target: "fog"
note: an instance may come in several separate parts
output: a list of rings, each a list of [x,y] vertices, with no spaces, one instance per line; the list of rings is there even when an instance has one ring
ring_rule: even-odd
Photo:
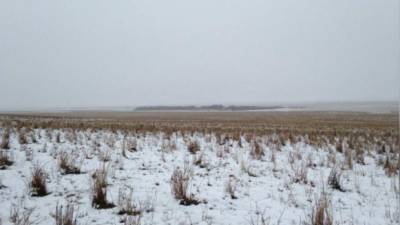
[[[22,1],[2,0],[0,4],[0,109],[74,107],[200,104],[260,104],[282,102],[398,100],[399,95],[400,69],[399,0],[288,0],[280,1],[258,0],[247,1],[239,0],[121,0],[117,1],[81,0],[56,1],[50,0]]]

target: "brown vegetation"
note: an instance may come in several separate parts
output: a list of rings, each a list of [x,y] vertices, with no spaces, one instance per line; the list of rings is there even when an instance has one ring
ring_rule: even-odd
[[[332,215],[330,202],[326,194],[322,193],[319,199],[317,199],[312,209],[311,221],[310,225],[333,225],[333,217]]]
[[[328,185],[330,185],[333,189],[341,191],[345,191],[344,190],[341,183],[341,170],[340,172],[338,168],[333,168],[330,173],[328,179]]]
[[[71,154],[70,154],[66,152],[61,152],[58,158],[58,165],[63,175],[64,174],[80,174],[81,172],[80,168],[77,163],[76,160],[76,158],[72,157]]]
[[[30,225],[34,224],[34,221],[32,221],[31,216],[34,211],[34,208],[27,208],[22,205],[14,205],[11,207],[10,216],[10,222],[15,225]]]
[[[57,205],[56,208],[55,217],[54,215],[56,225],[77,225],[77,217],[76,213],[75,208],[72,204],[67,204],[65,207],[61,205]]]
[[[0,149],[0,170],[6,169],[7,167],[12,165],[13,163],[13,161],[12,161],[8,151],[3,149]]]
[[[3,131],[2,140],[1,144],[0,145],[0,149],[9,149],[10,147],[10,142],[9,144],[10,136],[10,131],[7,129]]]
[[[189,193],[189,190],[191,178],[191,170],[188,164],[186,164],[183,170],[176,168],[173,173],[171,177],[171,191],[175,198],[175,199],[179,200],[181,205],[196,205],[200,203],[193,195]]]
[[[200,147],[197,141],[193,141],[189,143],[188,147],[187,147],[189,152],[192,154],[196,154],[196,152],[200,151]]]
[[[110,208],[114,207],[114,204],[108,202],[107,199],[107,189],[108,185],[107,180],[107,169],[105,165],[103,165],[100,169],[96,170],[92,177],[92,190],[91,188],[92,194],[92,207],[96,208],[97,209],[103,209]]]
[[[44,170],[40,165],[36,164],[37,165],[34,165],[32,172],[30,185],[31,191],[31,195],[37,197],[45,196],[49,194],[47,189],[46,180],[47,174]]]

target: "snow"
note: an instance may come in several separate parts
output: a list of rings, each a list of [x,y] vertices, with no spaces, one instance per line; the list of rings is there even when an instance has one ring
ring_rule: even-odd
[[[11,151],[15,164],[0,172],[0,182],[6,187],[0,188],[0,217],[3,225],[12,224],[9,219],[12,205],[23,205],[28,208],[34,208],[31,218],[37,224],[55,224],[53,217],[57,204],[75,203],[78,209],[78,224],[120,224],[124,216],[118,215],[118,206],[108,209],[94,209],[91,205],[91,175],[105,163],[98,157],[106,152],[110,153],[110,160],[104,164],[109,168],[108,179],[108,200],[117,205],[119,191],[132,189],[135,200],[152,204],[154,208],[151,212],[143,212],[141,220],[141,224],[262,224],[258,220],[263,216],[267,217],[269,224],[306,224],[310,219],[313,204],[324,190],[331,199],[332,211],[335,224],[395,224],[399,221],[396,212],[399,206],[395,189],[399,190],[398,176],[388,177],[382,167],[376,164],[377,153],[365,154],[365,165],[355,164],[353,169],[343,169],[342,179],[344,192],[332,189],[326,182],[333,166],[328,159],[329,154],[335,154],[338,162],[344,161],[344,156],[329,149],[317,149],[302,142],[292,145],[288,144],[280,150],[275,150],[270,146],[262,144],[265,154],[261,160],[253,160],[249,154],[250,144],[242,138],[243,146],[232,140],[221,147],[214,135],[197,133],[191,135],[175,133],[168,140],[163,133],[130,134],[126,135],[120,131],[113,133],[109,131],[76,131],[76,139],[68,140],[68,130],[50,130],[50,137],[44,129],[35,129],[33,133],[37,138],[37,143],[19,144],[16,132],[11,133]],[[186,144],[187,140],[195,140],[200,144],[201,150],[196,156],[203,155],[203,166],[192,165],[193,175],[190,191],[198,199],[202,201],[199,205],[183,206],[176,200],[171,192],[170,179],[175,168],[182,168],[187,160],[192,163],[194,156],[187,149]],[[48,174],[47,183],[50,194],[43,197],[30,197],[28,186],[31,170],[35,164],[43,166]],[[72,152],[78,155],[77,163],[82,162],[82,174],[62,175],[58,166],[56,157],[60,151]],[[307,182],[294,182],[294,170],[301,168],[310,159],[313,165],[307,167]],[[126,151],[127,158],[122,156],[122,148],[124,140],[135,139],[137,143],[137,151]],[[234,200],[226,191],[226,186],[231,178],[237,184]],[[295,158],[293,165],[289,163],[290,154],[300,155],[302,159]],[[28,161],[26,154],[31,149],[33,153],[32,160]],[[60,132],[61,142],[57,144],[55,136]],[[168,149],[172,142],[176,144],[176,149]],[[274,153],[276,158],[275,164],[271,159]],[[101,146],[95,149],[95,142]]]

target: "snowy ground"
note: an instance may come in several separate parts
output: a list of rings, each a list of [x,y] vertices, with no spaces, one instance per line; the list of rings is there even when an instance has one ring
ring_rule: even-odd
[[[344,155],[335,151],[334,148],[317,149],[301,142],[294,145],[288,144],[279,149],[267,144],[264,137],[257,137],[264,154],[258,161],[249,154],[253,146],[242,137],[242,146],[232,139],[221,145],[212,134],[195,133],[191,135],[175,133],[168,138],[161,133],[151,134],[124,134],[118,131],[114,133],[107,131],[68,131],[35,129],[28,138],[28,144],[19,144],[17,131],[11,132],[9,153],[15,163],[4,170],[0,170],[0,216],[2,224],[12,224],[9,218],[13,207],[35,208],[30,219],[37,224],[55,224],[53,216],[57,205],[73,202],[78,212],[78,224],[121,224],[125,216],[119,215],[118,198],[121,191],[132,190],[134,201],[140,202],[152,209],[141,214],[141,224],[262,224],[261,217],[267,220],[266,224],[309,224],[313,206],[324,190],[331,202],[331,210],[335,224],[397,224],[398,220],[399,201],[396,192],[399,188],[399,176],[387,176],[382,166],[377,165],[378,154],[373,151],[365,150],[365,166],[354,162],[353,169],[346,168]],[[193,178],[190,184],[190,192],[202,203],[188,206],[180,205],[171,192],[170,179],[175,168],[183,168],[186,160],[191,166]],[[92,173],[105,164],[108,169],[108,200],[116,205],[114,208],[100,210],[92,207],[91,200]],[[36,164],[42,166],[47,173],[47,186],[50,194],[43,197],[31,197],[29,186],[32,168]],[[63,175],[58,166],[58,158],[62,151],[75,156],[75,162],[81,165],[82,174]],[[329,174],[334,166],[342,171],[341,182],[344,191],[333,189],[327,182]],[[195,154],[188,152],[187,143],[198,141],[201,150]],[[235,199],[226,191],[228,183],[237,188],[234,192]],[[136,142],[136,151],[130,151],[125,145]],[[305,179],[297,179],[302,170],[307,175]],[[123,145],[126,150],[126,158],[122,153]],[[193,163],[201,157],[201,163]]]

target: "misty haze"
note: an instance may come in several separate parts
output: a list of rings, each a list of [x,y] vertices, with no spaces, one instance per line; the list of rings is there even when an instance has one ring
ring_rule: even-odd
[[[1,0],[0,5],[0,225],[34,225],[38,224],[75,225],[93,224],[150,225],[166,224],[175,225],[368,225],[400,223],[400,147],[399,127],[400,67],[400,0],[285,0],[281,1],[261,0],[248,1],[230,0],[146,0],[29,1]]]

